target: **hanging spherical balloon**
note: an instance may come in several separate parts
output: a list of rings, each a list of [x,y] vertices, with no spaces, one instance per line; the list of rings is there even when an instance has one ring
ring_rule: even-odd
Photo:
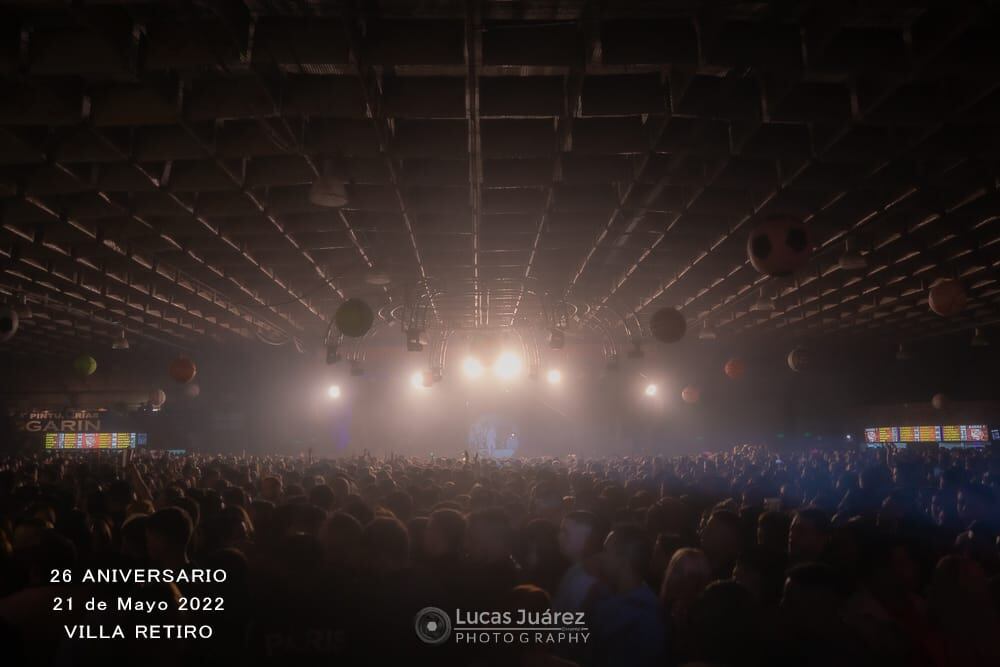
[[[790,275],[808,261],[812,253],[812,244],[806,226],[800,219],[785,215],[778,215],[769,218],[758,225],[750,234],[747,245],[747,252],[752,265],[759,272],[770,276],[781,277]]]
[[[724,367],[724,371],[727,376],[732,379],[739,379],[745,374],[745,364],[743,360],[737,357],[736,358],[732,358],[727,361]]]
[[[177,357],[170,362],[168,370],[171,377],[176,381],[180,383],[187,383],[194,379],[197,371],[196,366],[192,360],[186,357]]]
[[[74,361],[74,369],[76,373],[84,377],[90,376],[96,371],[97,363],[95,359],[88,355],[79,355]]]
[[[155,408],[159,408],[164,404],[166,400],[166,396],[165,392],[161,389],[156,389],[151,392],[149,396],[149,404]]]
[[[687,326],[686,320],[682,314],[676,308],[670,307],[666,307],[658,310],[652,315],[650,322],[650,329],[654,337],[658,340],[665,343],[675,343],[679,341],[684,337]]]
[[[812,364],[812,355],[806,348],[800,347],[795,347],[787,356],[787,363],[790,369],[796,372],[801,372],[809,369]]]
[[[942,393],[936,393],[932,398],[931,403],[934,409],[939,410],[943,410],[947,403],[947,397]]]
[[[200,394],[200,388],[198,384],[192,383],[184,387],[184,393],[186,397],[191,398],[197,398]]]
[[[699,388],[689,385],[682,390],[681,395],[683,401],[689,404],[695,404],[699,402],[700,398],[700,392]]]
[[[6,304],[0,307],[0,342],[5,342],[9,340],[16,334],[19,323],[19,317],[15,309]]]
[[[351,298],[342,303],[338,308],[335,314],[335,324],[343,335],[356,338],[364,336],[370,329],[374,321],[374,314],[371,308],[365,301],[355,298]]]
[[[965,308],[967,301],[967,296],[964,288],[959,281],[952,279],[943,279],[936,282],[929,291],[928,300],[931,311],[943,317],[951,317],[957,315]]]

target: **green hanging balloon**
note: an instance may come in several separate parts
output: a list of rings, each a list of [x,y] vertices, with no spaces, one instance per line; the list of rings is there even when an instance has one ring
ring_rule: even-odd
[[[80,375],[84,377],[90,376],[96,371],[97,363],[95,359],[88,355],[79,355],[74,362],[74,370]]]

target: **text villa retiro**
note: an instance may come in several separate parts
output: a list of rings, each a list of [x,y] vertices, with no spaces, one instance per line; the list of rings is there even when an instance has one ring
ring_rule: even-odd
[[[212,626],[204,625],[136,625],[132,626],[112,625],[65,625],[64,629],[67,639],[95,639],[99,640],[118,639],[207,639],[213,636]]]

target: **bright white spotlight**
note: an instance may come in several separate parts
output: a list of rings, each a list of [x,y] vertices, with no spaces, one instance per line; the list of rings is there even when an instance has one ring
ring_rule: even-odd
[[[514,353],[508,351],[502,353],[497,359],[493,368],[494,374],[499,378],[503,380],[510,380],[514,378],[521,372],[522,362],[520,357]]]
[[[647,385],[644,391],[645,395],[649,397],[652,397],[656,395],[658,390],[657,385],[651,383]]]
[[[328,388],[327,393],[328,397],[332,399],[336,399],[340,398],[342,393],[341,388],[337,385],[332,385]]]
[[[547,382],[550,384],[559,384],[562,378],[561,371],[557,369],[550,369],[546,375]]]
[[[424,379],[422,371],[415,371],[410,377],[410,382],[411,386],[417,389],[424,389]]]
[[[484,372],[484,367],[478,358],[472,357],[471,356],[464,359],[462,366],[463,373],[467,378],[474,379],[481,377]]]

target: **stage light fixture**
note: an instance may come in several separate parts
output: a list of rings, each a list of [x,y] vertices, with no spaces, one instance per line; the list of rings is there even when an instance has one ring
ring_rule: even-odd
[[[852,249],[849,241],[845,241],[845,250],[838,260],[837,265],[838,268],[845,271],[859,271],[867,268],[868,263],[866,259],[861,253],[854,249]]]
[[[421,340],[421,332],[416,329],[408,329],[406,333],[406,345],[407,351],[414,352],[421,352],[424,348],[423,342]]]
[[[410,375],[410,382],[411,386],[417,389],[425,389],[424,380],[424,373],[421,371],[416,371]]]
[[[509,380],[513,379],[520,374],[522,367],[522,362],[520,357],[511,351],[505,351],[499,356],[494,364],[493,369],[495,375],[502,380]]]
[[[546,379],[549,384],[557,384],[561,383],[562,377],[561,371],[557,369],[549,369],[546,375]]]
[[[658,389],[657,385],[651,383],[646,386],[644,392],[647,397],[652,397],[657,395]]]
[[[327,344],[326,351],[326,363],[330,365],[338,363],[341,359],[341,355],[339,353],[337,344],[332,342]]]
[[[750,311],[755,312],[772,312],[776,310],[776,306],[773,299],[769,298],[766,296],[763,288],[761,288],[758,298],[750,307]]]
[[[565,336],[564,332],[556,328],[550,330],[548,341],[548,344],[551,349],[563,349],[565,346]]]
[[[326,158],[321,165],[321,173],[311,185],[308,196],[310,203],[321,207],[337,208],[345,206],[348,202],[348,194],[346,188],[346,180],[338,160],[334,158]]]
[[[717,335],[713,329],[709,327],[707,320],[703,322],[703,326],[701,330],[698,335],[699,340],[717,340]]]
[[[463,374],[470,379],[476,379],[482,376],[484,372],[484,367],[478,358],[470,356],[464,359],[462,365]]]
[[[975,328],[973,337],[971,340],[970,345],[973,347],[988,347],[990,344],[989,340],[984,336],[979,328]]]
[[[342,393],[341,388],[337,385],[332,385],[328,388],[327,393],[328,397],[332,399],[337,399],[341,397]]]
[[[123,327],[120,337],[115,340],[112,345],[112,349],[117,350],[127,350],[130,348],[130,344],[126,336],[126,332]]]

